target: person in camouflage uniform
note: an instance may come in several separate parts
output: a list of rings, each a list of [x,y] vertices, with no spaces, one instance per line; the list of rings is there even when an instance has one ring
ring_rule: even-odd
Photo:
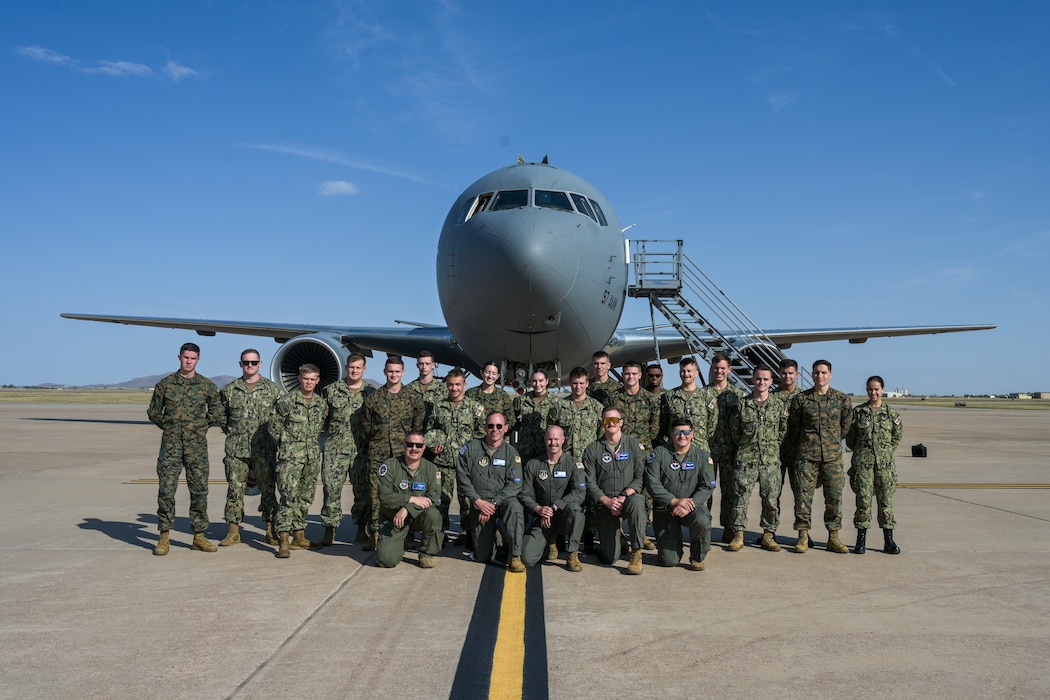
[[[472,538],[475,548],[473,558],[483,563],[490,561],[495,553],[497,518],[504,522],[508,557],[507,570],[512,573],[524,573],[525,568],[521,560],[521,547],[524,531],[524,513],[518,497],[522,482],[522,460],[516,449],[505,440],[506,417],[497,412],[486,416],[486,438],[472,440],[460,448],[457,464],[457,480],[460,491],[470,502]]]
[[[320,438],[328,412],[328,405],[315,390],[320,380],[320,369],[314,364],[303,364],[298,371],[299,388],[278,399],[270,425],[270,432],[277,446],[276,478],[280,501],[277,517],[278,545],[277,558],[289,558],[291,549],[318,549],[321,544],[307,540],[305,536],[306,518],[310,506],[314,500],[321,459]]]
[[[369,499],[368,504],[370,541],[363,546],[366,551],[374,551],[377,543],[378,511],[376,470],[385,461],[403,452],[403,443],[408,430],[420,430],[424,428],[426,411],[424,401],[418,393],[406,391],[402,381],[404,370],[403,360],[397,356],[388,356],[384,367],[385,385],[366,398],[360,411],[362,433],[368,446]]]
[[[845,479],[843,468],[841,443],[851,427],[852,405],[849,396],[830,387],[831,363],[825,360],[817,360],[812,367],[814,387],[795,395],[788,414],[788,440],[797,447],[797,460],[795,464],[795,529],[799,532],[795,552],[804,552],[808,550],[813,496],[817,486],[822,485],[825,504],[824,520],[829,532],[827,550],[838,553],[849,552],[839,539],[841,524],[841,496]]]
[[[559,534],[568,535],[566,569],[572,572],[583,571],[579,559],[579,547],[584,525],[584,516],[581,509],[586,493],[583,464],[564,452],[565,433],[560,426],[552,425],[545,432],[545,458],[530,460],[525,467],[522,488],[518,496],[524,510],[532,515],[532,528],[525,534],[522,545],[522,562],[527,568],[536,565],[547,551],[547,560],[556,560],[559,552],[552,539]]]
[[[729,428],[729,417],[734,412],[739,401],[746,393],[728,381],[731,369],[729,358],[722,354],[715,354],[710,365],[711,384],[706,388],[707,399],[716,401],[714,423],[709,440],[710,452],[715,463],[717,479],[720,491],[720,504],[719,521],[722,528],[722,543],[727,544],[733,540],[734,496],[734,486],[735,454]]]
[[[226,538],[219,542],[220,547],[241,543],[240,525],[243,520],[245,488],[250,470],[254,472],[261,494],[260,510],[266,531],[266,542],[272,545],[277,544],[274,522],[277,511],[275,487],[276,447],[269,433],[269,424],[276,402],[284,392],[277,384],[261,376],[261,357],[256,349],[246,349],[240,354],[241,377],[227,384],[219,393],[224,410],[225,455],[224,464],[228,485],[225,514],[229,529]]]
[[[525,462],[545,454],[544,439],[544,432],[548,426],[557,423],[561,408],[561,400],[548,392],[549,379],[546,370],[536,369],[531,376],[532,391],[514,398],[513,409],[515,417],[515,447]]]
[[[328,414],[322,466],[323,502],[321,516],[325,531],[321,544],[327,546],[334,543],[336,531],[342,520],[342,491],[348,476],[352,485],[354,500],[351,510],[352,519],[357,526],[355,542],[367,542],[366,527],[370,519],[369,496],[369,485],[367,473],[368,462],[364,454],[360,410],[366,398],[375,392],[375,388],[364,380],[366,357],[359,353],[352,353],[347,360],[345,381],[335,382],[324,388],[323,396],[328,406]]]
[[[734,536],[728,546],[729,551],[739,551],[743,546],[743,535],[746,528],[748,507],[752,492],[757,480],[762,507],[760,525],[764,532],[759,544],[767,551],[781,551],[774,538],[779,522],[779,496],[781,488],[780,451],[787,426],[787,407],[769,393],[773,378],[773,370],[765,365],[757,365],[752,374],[753,391],[750,397],[742,398],[729,418],[730,434],[736,453],[735,513],[733,523]]]
[[[380,516],[379,534],[377,548],[377,562],[380,567],[393,568],[402,560],[405,550],[405,539],[419,530],[422,534],[419,558],[419,568],[434,568],[435,557],[441,548],[441,517],[437,509],[442,500],[442,475],[437,466],[422,457],[426,446],[421,431],[409,431],[405,439],[404,455],[383,463],[377,470],[377,488]]]
[[[801,393],[801,389],[797,386],[798,368],[797,361],[785,357],[779,364],[779,375],[780,383],[778,389],[771,396],[782,402],[786,410],[790,410],[791,402],[796,394]],[[792,444],[785,433],[780,452],[781,470],[781,494],[785,484],[790,484],[792,491],[794,490],[794,471],[793,466],[797,460],[797,444]]]
[[[897,482],[894,453],[901,441],[903,431],[901,417],[897,411],[883,402],[884,380],[878,376],[871,376],[866,383],[867,402],[853,409],[853,419],[845,440],[848,447],[853,450],[849,472],[850,484],[856,499],[854,524],[858,531],[854,552],[860,554],[866,552],[866,533],[871,521],[871,503],[873,492],[878,504],[878,523],[884,534],[884,552],[898,555],[901,550],[892,537],[895,524],[892,502]]]
[[[564,431],[564,450],[577,460],[581,458],[584,449],[602,434],[601,414],[604,407],[596,400],[586,395],[589,382],[586,369],[577,367],[570,371],[570,396],[563,398],[557,423]]]
[[[610,376],[611,363],[608,353],[600,350],[594,353],[592,357],[592,366],[594,370],[594,375],[590,380],[588,388],[588,395],[600,402],[603,406],[607,404],[608,395],[616,389],[620,388],[621,384]]]
[[[442,485],[442,496],[440,501],[441,527],[446,530],[450,528],[449,511],[455,489],[456,463],[459,449],[471,440],[484,437],[485,409],[478,401],[465,397],[465,373],[458,368],[450,371],[445,380],[447,395],[435,404],[426,425],[425,440],[441,473]],[[466,518],[469,512],[469,501],[459,493],[461,534],[467,533]]]
[[[423,349],[417,357],[416,365],[419,375],[417,379],[405,385],[406,389],[417,394],[422,398],[425,408],[424,425],[428,419],[436,403],[446,397],[447,393],[444,381],[434,375],[435,363],[432,352]]]
[[[217,388],[214,383],[195,371],[200,355],[199,345],[186,343],[181,346],[179,354],[180,369],[156,383],[147,412],[149,420],[163,431],[157,464],[158,486],[158,522],[159,538],[153,554],[160,556],[168,554],[170,547],[170,532],[175,520],[175,497],[180,473],[185,470],[190,499],[189,516],[194,535],[192,548],[199,551],[214,552],[217,547],[206,539],[205,532],[208,526],[207,499],[210,468],[207,447],[207,429],[213,425],[222,425],[224,418]]]
[[[466,396],[480,403],[484,406],[486,414],[495,411],[503,413],[510,420],[511,429],[513,429],[513,402],[515,395],[506,391],[496,384],[500,381],[500,367],[496,362],[490,361],[483,365],[481,374],[482,384],[466,390]]]
[[[707,503],[715,485],[713,462],[708,453],[693,442],[695,427],[687,417],[674,418],[671,425],[671,444],[658,447],[647,458],[645,470],[646,488],[652,493],[654,504],[654,529],[656,534],[659,564],[663,566],[677,566],[681,561],[683,554],[682,528],[686,527],[690,534],[690,558],[688,569],[695,571],[705,570],[704,560],[710,549],[711,518]]]
[[[709,441],[717,424],[717,400],[696,384],[699,374],[698,362],[692,357],[684,357],[679,364],[679,374],[682,384],[676,389],[665,391],[661,397],[661,429],[658,441],[661,445],[670,443],[671,420],[680,417],[689,418],[693,428],[693,444],[709,453]]]
[[[645,390],[653,394],[659,401],[666,390],[662,387],[663,369],[659,363],[653,363],[645,367]]]

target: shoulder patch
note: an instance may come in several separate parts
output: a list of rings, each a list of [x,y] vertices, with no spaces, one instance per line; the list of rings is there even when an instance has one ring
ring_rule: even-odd
[[[652,463],[655,457],[655,452],[650,452],[646,460],[647,463]]]
[[[399,488],[402,490],[407,490],[409,486],[409,481],[407,480],[401,480],[399,484]]]
[[[582,461],[578,461],[577,463],[576,461],[576,469],[580,470],[584,470],[585,469],[585,465]]]
[[[521,459],[520,454],[519,456],[515,456],[514,460],[516,464],[521,464]]]
[[[384,463],[385,464],[381,464],[378,470],[378,476],[382,477],[385,476],[388,472],[388,468],[386,464]]]

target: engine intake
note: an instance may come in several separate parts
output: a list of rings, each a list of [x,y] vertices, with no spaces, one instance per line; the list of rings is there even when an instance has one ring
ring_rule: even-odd
[[[299,388],[298,372],[302,364],[313,364],[319,367],[321,373],[318,390],[343,378],[347,359],[350,352],[342,343],[339,335],[319,333],[298,336],[284,343],[276,353],[271,364],[271,379],[288,392]]]

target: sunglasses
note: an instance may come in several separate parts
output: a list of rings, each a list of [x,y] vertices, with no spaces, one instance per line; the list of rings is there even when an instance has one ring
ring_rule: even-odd
[[[404,444],[406,448],[414,448],[421,449],[425,447],[425,443],[421,442],[406,441]]]
[[[687,436],[691,435],[693,431],[690,429],[676,429],[672,431],[674,436]]]
[[[623,418],[608,417],[603,419],[604,425],[609,426],[615,425],[621,422]]]
[[[500,429],[504,427],[504,424],[499,424],[490,423],[486,424],[486,429]]]
[[[260,360],[243,360],[239,363],[243,366],[256,366],[260,364]]]
[[[662,378],[662,374],[650,374],[646,377],[653,379],[657,379]]]

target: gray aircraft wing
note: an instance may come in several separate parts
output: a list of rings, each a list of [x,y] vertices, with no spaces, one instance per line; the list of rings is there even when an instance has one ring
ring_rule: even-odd
[[[995,325],[975,325],[910,326],[802,329],[766,330],[764,339],[747,336],[727,334],[727,338],[738,348],[756,343],[776,345],[779,350],[785,350],[798,343],[813,343],[845,340],[854,344],[864,343],[871,338],[940,334],[995,329]],[[647,362],[655,359],[654,345],[659,344],[661,358],[676,358],[693,354],[686,341],[674,328],[657,328],[654,341],[654,331],[650,326],[640,328],[618,329],[609,342],[607,347],[613,366],[619,366],[628,361]]]
[[[226,333],[275,338],[279,343],[301,335],[323,334],[336,337],[351,350],[371,356],[374,351],[415,357],[421,350],[430,350],[438,363],[453,366],[474,367],[472,363],[455,343],[448,327],[412,325],[404,327],[350,327],[230,321],[205,319],[192,319],[62,313],[63,318],[130,325],[189,330],[203,336],[213,336],[218,333]]]

